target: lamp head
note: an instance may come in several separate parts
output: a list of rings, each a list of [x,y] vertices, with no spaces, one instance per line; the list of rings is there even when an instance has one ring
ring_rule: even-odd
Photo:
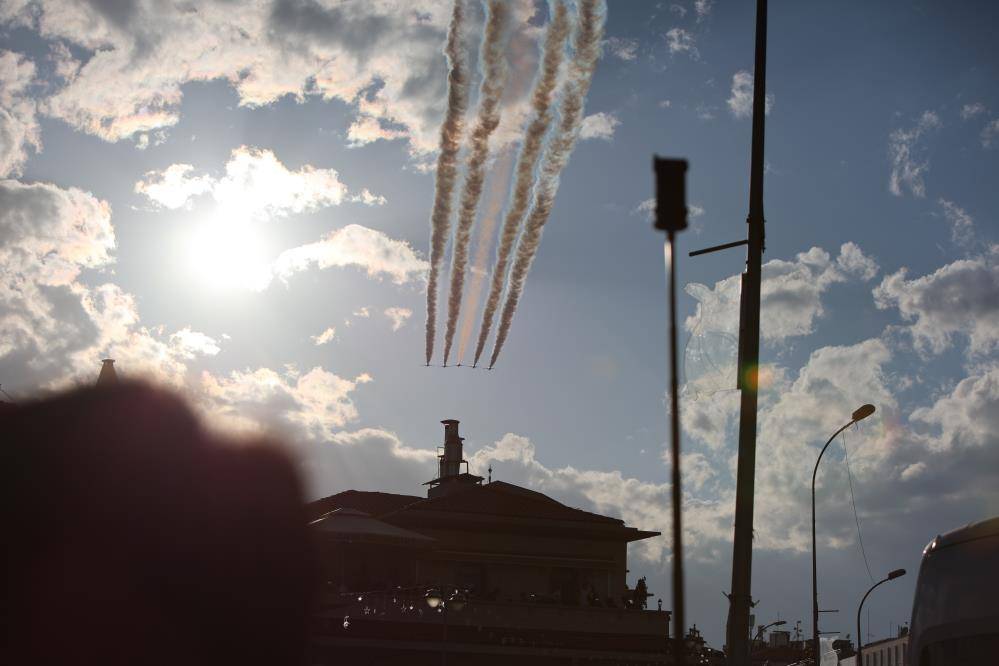
[[[888,580],[892,580],[899,577],[903,576],[907,573],[905,569],[898,569],[891,571],[888,575]]]
[[[786,624],[786,621],[781,620],[774,623],[773,622],[773,626],[782,626]]]
[[[435,589],[431,589],[426,592],[425,600],[429,607],[433,609],[439,607],[442,601],[442,597],[439,591]]]
[[[875,412],[875,407],[871,404],[864,404],[853,412],[852,416],[853,422],[857,422],[869,416]]]

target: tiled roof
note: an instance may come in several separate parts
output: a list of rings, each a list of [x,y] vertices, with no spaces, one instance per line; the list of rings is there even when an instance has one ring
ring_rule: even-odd
[[[396,512],[434,511],[550,519],[622,525],[621,520],[569,507],[541,493],[500,481],[487,484],[469,486],[462,491],[431,499],[426,499],[407,505]]]
[[[371,491],[348,490],[340,493],[310,502],[307,507],[308,516],[310,520],[315,520],[332,511],[343,508],[362,511],[372,516],[379,516],[399,509],[409,504],[423,500],[423,497]]]

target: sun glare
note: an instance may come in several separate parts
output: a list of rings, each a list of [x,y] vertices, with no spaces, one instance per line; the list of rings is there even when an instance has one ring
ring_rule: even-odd
[[[238,224],[222,220],[206,220],[195,229],[189,241],[188,256],[190,269],[206,287],[229,289],[240,288],[254,290],[263,289],[271,279],[265,243],[252,224]]]

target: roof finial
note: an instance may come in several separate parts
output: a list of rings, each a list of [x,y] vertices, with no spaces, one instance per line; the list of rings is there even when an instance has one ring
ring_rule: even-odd
[[[114,368],[114,359],[103,359],[102,365],[96,385],[99,386],[109,386],[117,384],[118,380],[116,372]]]
[[[487,483],[491,483],[492,468],[491,463],[488,468],[488,479]]]

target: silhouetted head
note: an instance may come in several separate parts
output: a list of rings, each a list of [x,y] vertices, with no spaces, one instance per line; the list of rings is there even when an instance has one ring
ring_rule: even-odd
[[[300,664],[304,658],[313,567],[300,484],[291,464],[279,451],[263,442],[226,442],[205,432],[185,404],[170,394],[138,384],[123,383],[80,390],[0,413],[3,486],[10,495],[2,510],[8,562],[8,663],[55,664]]]

